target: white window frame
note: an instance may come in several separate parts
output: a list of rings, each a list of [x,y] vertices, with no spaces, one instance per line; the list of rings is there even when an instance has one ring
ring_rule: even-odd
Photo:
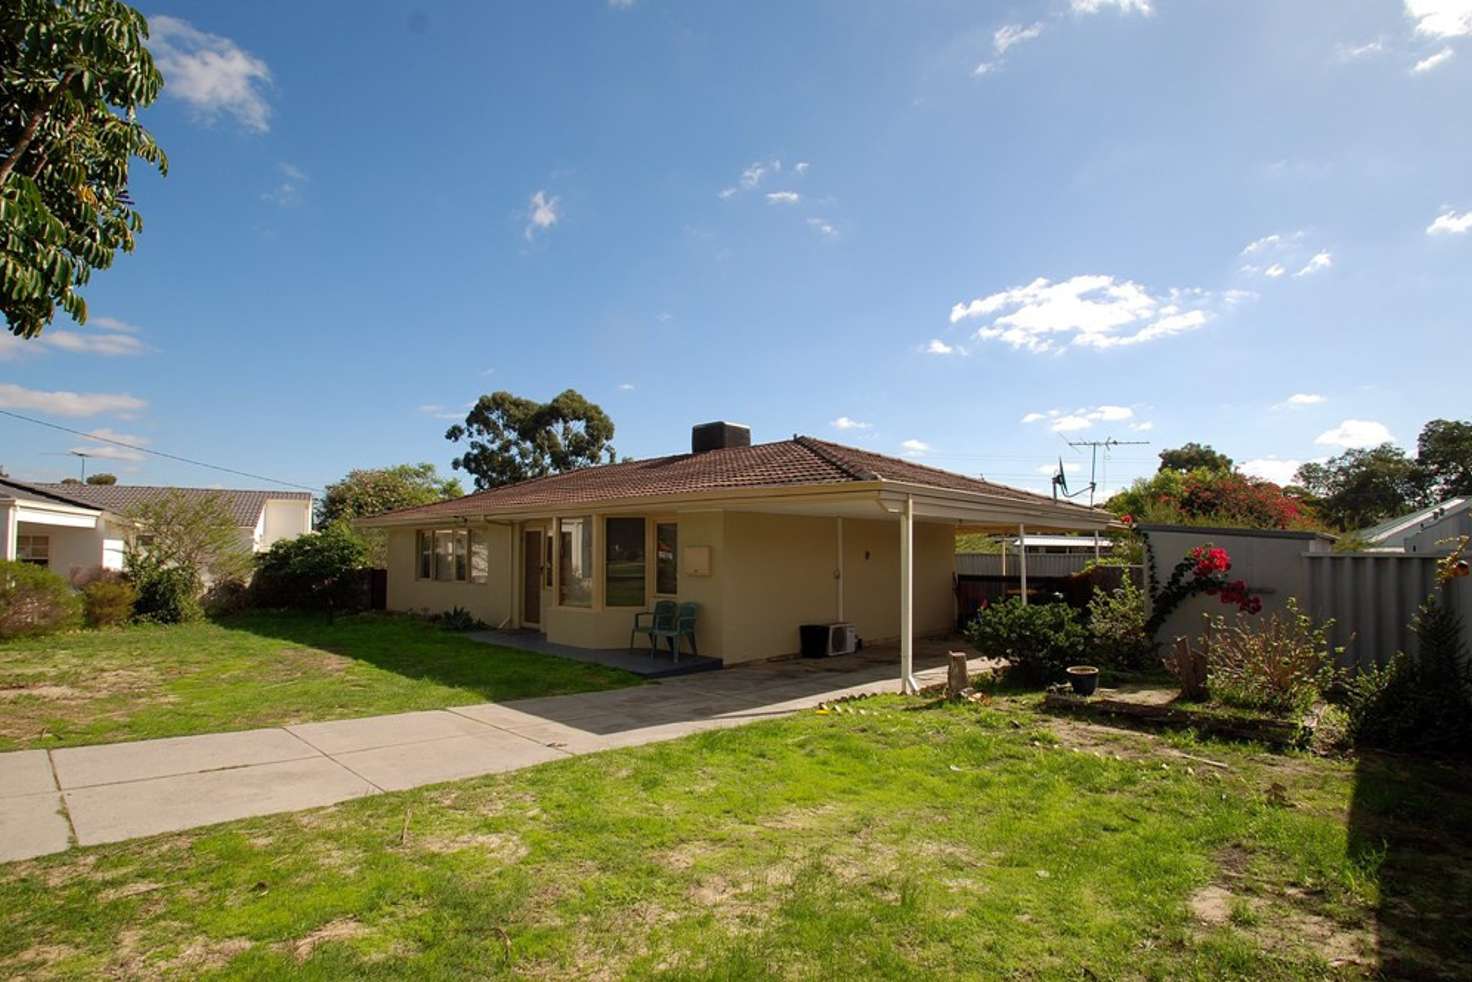
[[[41,534],[27,533],[17,534],[16,543],[16,556],[19,561],[41,566],[50,566],[50,534]],[[39,543],[41,548],[39,556],[36,548]]]

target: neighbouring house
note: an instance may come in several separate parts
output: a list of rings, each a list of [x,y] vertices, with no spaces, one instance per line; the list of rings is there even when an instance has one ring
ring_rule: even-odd
[[[1375,552],[1432,555],[1443,555],[1448,553],[1460,536],[1472,536],[1472,497],[1463,496],[1451,498],[1354,533],[1354,537],[1366,543],[1366,551]]]
[[[137,506],[171,493],[222,496],[239,530],[242,545],[252,552],[263,551],[280,539],[294,537],[312,530],[313,498],[310,493],[254,490],[225,490],[146,486],[24,483],[0,477],[0,559],[17,559],[43,565],[72,580],[98,569],[122,569],[125,542],[133,528],[128,516]]]
[[[690,453],[581,469],[360,520],[359,526],[388,530],[388,602],[390,609],[443,611],[460,605],[495,627],[536,629],[550,642],[590,649],[626,647],[635,614],[664,599],[698,603],[698,652],[731,663],[798,653],[800,624],[851,623],[866,644],[899,641],[906,660],[914,637],[946,633],[955,626],[955,536],[958,531],[1000,532],[1028,530],[1089,532],[1109,527],[1113,517],[1104,512],[923,465],[805,436],[752,446],[749,429],[726,422],[694,427]]]

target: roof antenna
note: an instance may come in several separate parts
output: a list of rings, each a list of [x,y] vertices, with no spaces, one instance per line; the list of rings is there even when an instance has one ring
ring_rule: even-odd
[[[86,478],[86,460],[93,455],[82,451],[73,449],[63,453],[51,453],[45,455],[52,456],[74,456],[80,458],[81,468],[81,482],[85,484]]]

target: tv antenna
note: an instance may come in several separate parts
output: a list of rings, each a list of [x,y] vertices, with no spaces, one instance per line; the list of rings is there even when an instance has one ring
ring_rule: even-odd
[[[80,458],[81,470],[81,480],[84,484],[86,480],[86,460],[95,455],[89,453],[77,450],[70,450],[64,453],[50,453],[45,455],[52,456],[74,456]]]
[[[1067,441],[1068,445],[1074,448],[1089,447],[1091,451],[1091,473],[1088,487],[1089,495],[1089,506],[1094,507],[1094,493],[1099,483],[1097,479],[1099,450],[1102,448],[1105,452],[1105,463],[1107,469],[1108,454],[1112,447],[1134,445],[1149,445],[1149,441],[1121,441],[1112,437],[1099,441]],[[1060,459],[1059,470],[1059,477],[1063,471]]]

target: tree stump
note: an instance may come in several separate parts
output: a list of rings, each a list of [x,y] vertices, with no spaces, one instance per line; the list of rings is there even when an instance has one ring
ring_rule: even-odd
[[[963,698],[963,691],[970,686],[967,663],[967,655],[963,652],[953,651],[949,653],[948,673],[946,695],[947,699],[958,699]]]

